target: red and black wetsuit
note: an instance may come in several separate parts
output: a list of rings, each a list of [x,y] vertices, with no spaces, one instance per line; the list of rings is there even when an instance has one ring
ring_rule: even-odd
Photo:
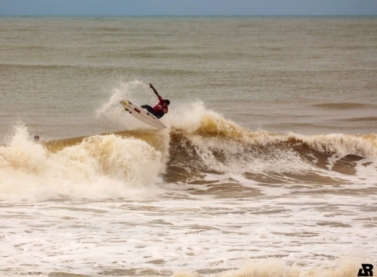
[[[158,96],[159,101],[158,104],[157,104],[153,107],[154,113],[154,114],[157,118],[161,118],[164,114],[168,112],[168,108],[167,106],[165,107],[163,106],[164,100],[161,96]]]
[[[166,113],[168,112],[168,108],[167,106],[165,107],[163,106],[164,100],[161,96],[158,96],[159,102],[152,108],[151,106],[147,105],[140,106],[143,108],[147,110],[155,116],[155,117],[160,118]]]

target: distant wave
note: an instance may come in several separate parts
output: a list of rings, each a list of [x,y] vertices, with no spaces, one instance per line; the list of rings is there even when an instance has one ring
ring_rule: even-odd
[[[353,122],[364,122],[377,121],[377,117],[354,117],[352,118],[345,119],[342,121]]]
[[[318,108],[327,109],[334,109],[338,110],[347,109],[353,109],[372,108],[376,108],[376,105],[365,103],[357,103],[347,102],[345,103],[328,103],[314,104],[313,106]]]

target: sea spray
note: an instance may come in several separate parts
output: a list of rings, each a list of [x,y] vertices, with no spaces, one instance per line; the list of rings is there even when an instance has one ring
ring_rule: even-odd
[[[122,100],[127,100],[135,103],[140,106],[151,100],[146,101],[147,89],[147,85],[140,81],[135,80],[128,82],[121,82],[111,89],[109,93],[109,97],[106,102],[101,105],[95,112],[97,118],[102,117],[106,118],[112,122],[127,129],[143,128],[148,128],[148,126],[129,115],[125,112],[123,107],[118,103]]]

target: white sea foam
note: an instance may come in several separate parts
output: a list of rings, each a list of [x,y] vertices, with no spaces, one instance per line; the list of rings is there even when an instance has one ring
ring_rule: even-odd
[[[18,267],[19,272],[64,272],[97,275],[118,271],[124,274],[127,270],[164,272],[194,276],[201,272],[217,276],[242,276],[242,273],[272,276],[277,272],[294,270],[300,276],[312,275],[319,276],[325,272],[330,276],[340,276],[333,272],[347,270],[347,276],[354,276],[361,262],[371,261],[377,254],[374,247],[376,227],[362,228],[368,221],[362,218],[372,216],[370,212],[361,215],[359,209],[373,203],[374,197],[366,198],[361,205],[360,199],[350,196],[328,195],[288,196],[262,197],[247,199],[216,199],[205,197],[187,199],[174,197],[174,190],[165,188],[165,192],[154,199],[146,197],[142,200],[125,201],[83,202],[77,201],[45,202],[29,205],[26,210],[24,204],[3,205],[2,216],[7,219],[1,242],[3,252],[0,267],[10,269],[14,273]],[[348,259],[337,261],[338,257],[348,257]]]
[[[67,147],[56,153],[50,152],[42,144],[32,141],[25,126],[16,126],[14,135],[6,146],[0,146],[0,198],[5,199],[13,197],[18,198],[35,198],[40,199],[63,198],[109,198],[126,197],[132,189],[141,189],[160,182],[159,174],[164,170],[163,154],[141,140],[130,138],[123,138],[113,135],[95,136],[85,139],[79,144]]]

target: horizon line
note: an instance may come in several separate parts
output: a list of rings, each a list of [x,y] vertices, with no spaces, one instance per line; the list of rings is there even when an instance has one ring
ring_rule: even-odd
[[[294,15],[296,14],[288,15],[99,15],[101,14],[95,15],[43,15],[39,14],[33,15],[16,15],[0,14],[0,17],[9,17],[28,18],[32,17],[53,18],[254,18],[310,18],[310,17],[314,18],[337,17],[341,18],[370,17],[377,17],[377,15],[362,15],[364,14],[356,15],[340,15],[336,14],[322,15]]]

